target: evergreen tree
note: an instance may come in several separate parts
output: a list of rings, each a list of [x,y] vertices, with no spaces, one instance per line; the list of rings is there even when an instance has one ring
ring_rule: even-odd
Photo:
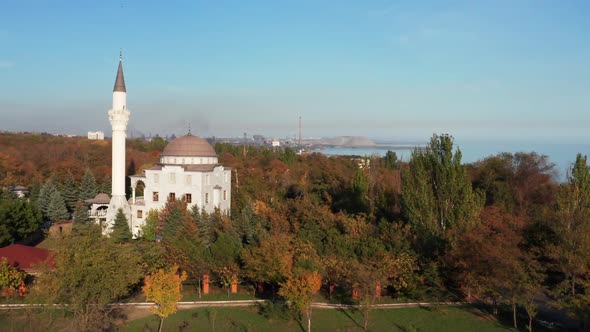
[[[110,237],[114,242],[120,243],[127,242],[131,240],[132,236],[131,232],[129,228],[128,221],[122,209],[119,208],[116,215],[112,228],[112,232],[110,233]]]
[[[69,218],[69,214],[67,210],[65,201],[58,190],[54,190],[51,195],[51,197],[47,206],[47,216],[50,221],[54,222],[62,220],[65,220]]]
[[[73,216],[73,219],[74,223],[79,225],[87,222],[89,218],[88,217],[88,209],[81,200],[78,200],[76,204]]]
[[[112,179],[110,176],[106,176],[100,186],[99,191],[106,194],[111,195],[112,191]]]
[[[94,198],[98,193],[98,188],[96,180],[92,172],[88,168],[84,175],[80,184],[80,189],[78,195],[78,199],[83,201]]]
[[[39,194],[37,201],[37,206],[42,213],[45,218],[49,218],[48,210],[51,199],[53,195],[57,190],[57,188],[52,178],[49,178],[43,185],[40,189]]]
[[[59,187],[60,192],[66,203],[69,212],[74,212],[78,199],[78,195],[77,184],[75,180],[71,174],[68,174],[66,178],[63,182]]]

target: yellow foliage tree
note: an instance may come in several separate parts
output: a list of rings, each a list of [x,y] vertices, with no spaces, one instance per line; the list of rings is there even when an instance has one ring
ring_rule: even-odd
[[[186,280],[187,276],[185,271],[178,275],[178,266],[176,265],[167,270],[161,269],[154,273],[145,277],[144,285],[142,289],[147,301],[152,301],[157,305],[151,309],[155,314],[160,317],[160,324],[159,331],[161,331],[163,323],[163,319],[176,312],[177,308],[177,303],[182,299],[181,288],[182,282]]]
[[[286,280],[286,282],[280,284],[281,288],[278,294],[282,296],[287,300],[290,301],[292,306],[300,312],[305,314],[307,321],[307,331],[310,332],[311,328],[312,304],[314,295],[320,290],[322,278],[317,272],[305,272],[300,275],[291,277]]]

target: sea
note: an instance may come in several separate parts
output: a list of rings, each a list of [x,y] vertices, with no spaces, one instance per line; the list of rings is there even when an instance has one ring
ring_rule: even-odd
[[[473,163],[490,156],[494,156],[506,152],[510,153],[525,152],[535,152],[538,154],[547,156],[549,162],[555,164],[555,181],[560,182],[565,182],[572,164],[575,160],[577,154],[590,155],[590,144],[566,143],[488,143],[480,142],[472,143],[455,143],[455,147],[461,150],[463,163]],[[384,156],[387,151],[390,150],[396,153],[399,159],[406,162],[410,160],[413,149],[417,147],[424,147],[427,143],[407,143],[401,144],[393,142],[380,142],[374,147],[350,148],[331,147],[316,151],[327,155],[364,156]]]

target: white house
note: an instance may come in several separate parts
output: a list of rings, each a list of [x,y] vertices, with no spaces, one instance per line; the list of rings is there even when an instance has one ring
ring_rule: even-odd
[[[104,132],[100,131],[89,131],[87,136],[89,140],[104,140]]]

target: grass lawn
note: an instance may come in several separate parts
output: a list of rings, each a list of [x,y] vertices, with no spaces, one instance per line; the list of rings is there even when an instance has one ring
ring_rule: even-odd
[[[401,331],[405,332],[416,331],[475,331],[479,332],[496,331],[516,331],[501,324],[493,318],[469,307],[439,307],[432,308],[375,309],[371,311],[369,327],[370,331]],[[296,320],[268,319],[258,313],[257,308],[205,308],[182,310],[164,320],[163,331],[182,331],[181,326],[185,326],[185,331],[303,331],[302,326]],[[347,310],[315,309],[313,313],[312,330],[319,331],[362,331],[363,319],[359,312]],[[157,331],[158,325],[158,318],[152,316],[132,321],[121,327],[121,331],[144,331],[144,327],[148,327],[153,331]]]

